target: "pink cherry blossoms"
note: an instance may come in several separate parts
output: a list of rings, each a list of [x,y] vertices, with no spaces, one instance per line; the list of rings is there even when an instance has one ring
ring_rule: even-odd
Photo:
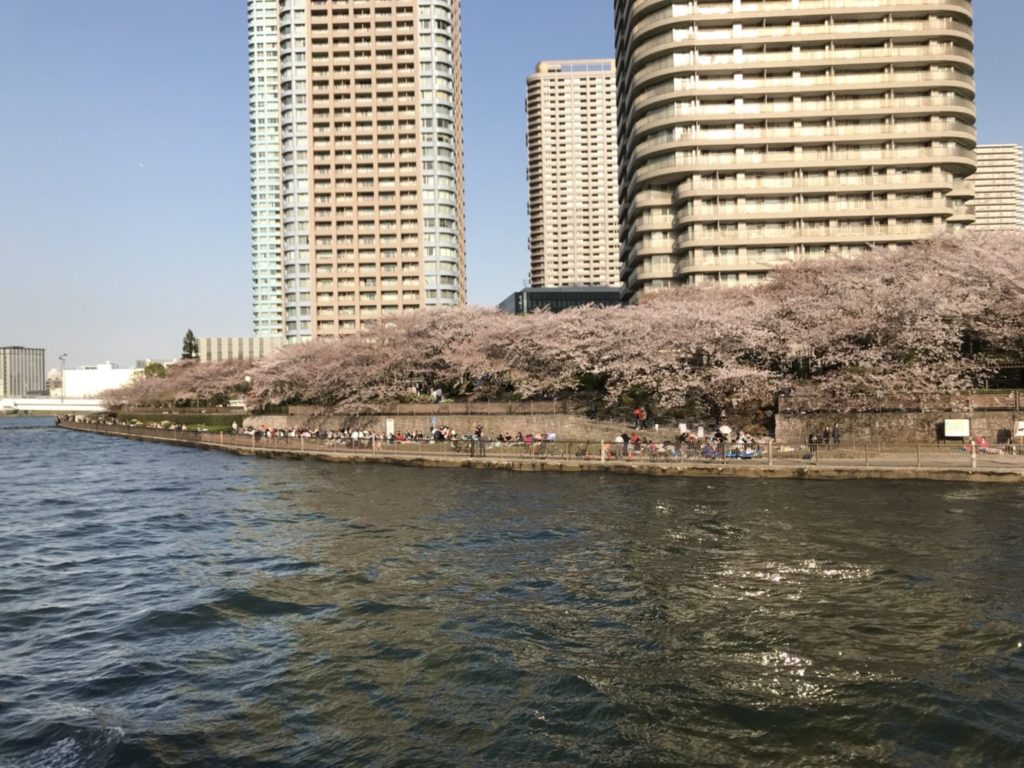
[[[542,312],[519,318],[476,306],[409,313],[360,334],[288,347],[272,357],[250,363],[203,364],[187,362],[170,366],[166,379],[142,378],[108,396],[110,404],[149,406],[189,402],[217,403],[244,397],[252,408],[307,403],[329,410],[380,410],[395,402],[425,400],[438,388],[448,397],[487,400],[557,398],[612,406],[641,400],[659,408],[708,413],[724,407],[770,407],[779,391],[795,386],[814,385],[839,408],[861,407],[896,394],[950,392],[974,387],[999,368],[1020,364],[1024,350],[1024,234],[971,234],[939,237],[899,250],[878,249],[857,259],[831,259],[795,264],[778,271],[772,280],[746,288],[685,288],[659,292],[636,306],[609,308],[584,307],[556,314]]]

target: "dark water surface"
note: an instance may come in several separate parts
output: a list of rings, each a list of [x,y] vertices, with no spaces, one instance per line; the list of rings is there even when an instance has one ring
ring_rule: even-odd
[[[55,430],[47,420],[0,420],[0,766],[749,766],[1011,766],[1024,764],[1024,492],[1011,486],[928,483],[745,481],[514,474],[269,461]]]

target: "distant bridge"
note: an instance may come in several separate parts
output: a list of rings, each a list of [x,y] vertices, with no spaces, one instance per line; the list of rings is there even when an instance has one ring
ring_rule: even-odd
[[[0,398],[0,413],[10,413],[14,412],[25,413],[92,413],[104,411],[103,401],[98,399],[76,398],[21,397],[13,398]]]

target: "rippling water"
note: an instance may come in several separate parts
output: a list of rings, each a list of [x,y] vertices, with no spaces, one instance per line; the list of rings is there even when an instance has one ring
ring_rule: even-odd
[[[0,766],[747,766],[1001,766],[1022,764],[1024,708],[1024,491],[1015,487],[929,483],[744,481],[515,474],[269,461],[55,430],[48,420],[0,419]]]

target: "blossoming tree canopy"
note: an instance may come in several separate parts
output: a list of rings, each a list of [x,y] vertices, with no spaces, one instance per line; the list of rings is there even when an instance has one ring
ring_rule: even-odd
[[[437,390],[458,399],[529,399],[559,397],[616,404],[642,401],[662,409],[689,408],[707,412],[728,406],[770,404],[779,390],[799,384],[812,384],[841,404],[865,392],[875,399],[900,392],[935,393],[969,389],[999,367],[1020,364],[1024,350],[1024,235],[1005,232],[942,236],[898,250],[878,249],[856,258],[801,262],[778,270],[770,281],[743,288],[691,287],[661,291],[630,307],[583,307],[559,313],[539,312],[521,318],[478,307],[444,308],[407,314],[354,335],[291,346],[261,361],[204,364],[188,361],[169,367],[166,378],[141,378],[108,395],[110,404],[145,405],[223,401],[244,397],[253,409],[286,404],[313,404],[327,409],[382,408],[391,403],[426,400]]]

